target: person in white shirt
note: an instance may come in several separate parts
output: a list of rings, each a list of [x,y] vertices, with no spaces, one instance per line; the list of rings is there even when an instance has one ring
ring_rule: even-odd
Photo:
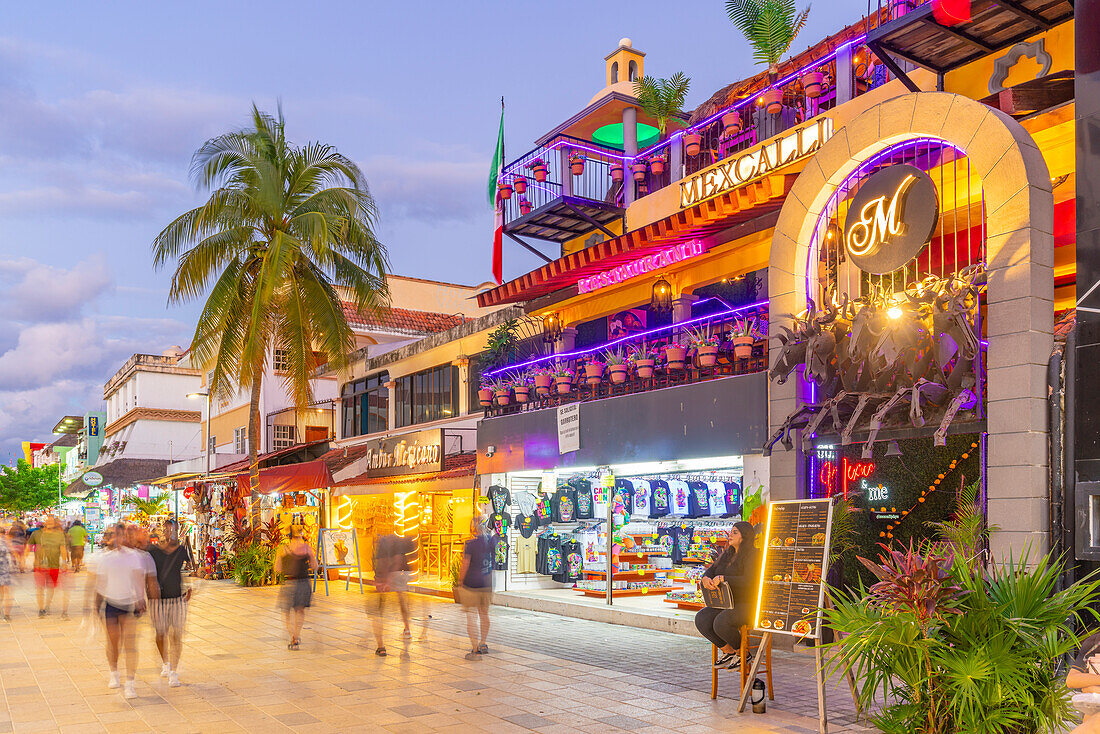
[[[117,524],[109,537],[105,535],[104,542],[108,550],[99,557],[90,585],[94,592],[95,608],[103,614],[107,635],[106,654],[111,671],[108,687],[114,689],[120,687],[118,664],[120,652],[125,662],[126,678],[123,696],[129,699],[137,697],[135,686],[135,673],[137,666],[137,651],[135,637],[135,616],[141,614],[146,606],[149,564],[143,560],[149,555],[126,545],[128,534],[125,524]]]

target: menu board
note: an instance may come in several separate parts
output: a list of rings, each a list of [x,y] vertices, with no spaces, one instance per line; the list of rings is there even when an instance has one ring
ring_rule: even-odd
[[[827,566],[832,515],[831,499],[777,501],[769,504],[765,544],[755,626],[757,630],[769,631],[816,639],[820,637],[821,607],[824,602],[823,578]]]

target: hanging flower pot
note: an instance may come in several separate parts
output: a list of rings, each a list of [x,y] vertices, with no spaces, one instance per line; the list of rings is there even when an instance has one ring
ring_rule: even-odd
[[[665,348],[665,353],[668,369],[683,370],[685,362],[687,350],[682,346],[673,344]]]
[[[585,379],[588,385],[597,385],[602,381],[602,377],[605,365],[599,362],[592,362],[584,365]]]
[[[513,186],[516,193],[521,195],[525,194],[527,187],[527,181],[525,176],[519,175],[514,177]]]
[[[802,82],[806,96],[811,99],[815,99],[819,97],[823,90],[824,74],[818,71],[812,71],[802,75]]]
[[[626,364],[613,364],[608,366],[608,372],[610,381],[615,384],[620,384],[626,381],[628,376],[628,370]]]
[[[704,344],[698,346],[696,352],[698,363],[700,367],[712,367],[716,365],[717,361],[718,346],[713,344]]]
[[[610,165],[610,174],[613,181],[618,182],[623,180],[624,174],[623,165],[620,163],[615,163]]]
[[[585,164],[585,156],[578,154],[572,154],[569,158],[571,171],[573,176],[579,176],[583,175]]]
[[[733,338],[733,349],[735,358],[747,358],[751,357],[754,339],[750,334],[743,336],[737,336]]]
[[[665,160],[662,158],[655,158],[650,161],[650,168],[653,174],[657,176],[663,174],[665,166]]]
[[[510,390],[506,388],[501,390],[497,390],[495,393],[495,398],[497,405],[502,406],[508,405],[510,401]]]
[[[479,403],[483,407],[488,407],[492,405],[494,394],[493,388],[482,388],[478,390]]]
[[[701,151],[702,139],[702,135],[695,133],[690,133],[683,136],[683,141],[685,146],[685,150],[688,156],[693,157],[698,155]]]
[[[732,111],[722,116],[721,120],[724,133],[733,136],[739,134],[742,128],[742,119],[739,111]]]
[[[645,163],[634,163],[631,167],[635,181],[645,181],[647,167]]]
[[[534,380],[536,395],[544,397],[549,395],[554,380],[553,375],[546,373],[539,373],[534,376]]]
[[[945,26],[951,26],[970,21],[972,12],[971,0],[932,0],[933,16],[938,23]]]
[[[530,385],[515,385],[513,388],[514,393],[517,403],[524,403],[528,402],[530,393]]]
[[[498,187],[499,195],[502,200],[506,200],[510,199],[512,194],[513,188],[510,184],[506,183],[501,183]]]
[[[522,215],[527,215],[532,211],[533,207],[532,203],[526,199],[521,199],[520,204],[520,210]]]
[[[566,394],[570,392],[572,388],[572,375],[555,375],[554,380],[555,388],[559,394]]]
[[[531,170],[537,182],[544,182],[547,180],[548,172],[548,166],[544,163],[540,162],[531,166]]]
[[[634,362],[636,375],[640,378],[644,379],[648,379],[653,376],[655,361],[652,359],[641,359]]]
[[[777,114],[782,110],[783,104],[783,90],[774,87],[766,90],[763,94],[763,103],[766,109],[769,114]]]

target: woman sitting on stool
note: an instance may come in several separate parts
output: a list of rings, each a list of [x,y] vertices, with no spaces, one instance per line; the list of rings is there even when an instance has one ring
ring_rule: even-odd
[[[729,586],[734,605],[733,609],[706,607],[696,613],[695,624],[701,634],[721,650],[723,654],[715,664],[716,668],[737,669],[742,663],[739,653],[741,641],[741,627],[752,623],[759,581],[759,555],[754,545],[755,529],[749,522],[740,521],[735,523],[729,532],[727,548],[705,572],[699,583],[707,589],[716,589],[720,581],[725,580]]]

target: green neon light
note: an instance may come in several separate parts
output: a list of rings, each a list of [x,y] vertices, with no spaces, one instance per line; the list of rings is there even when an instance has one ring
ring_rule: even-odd
[[[624,148],[623,123],[615,123],[602,126],[593,133],[592,140],[599,144],[620,149]],[[644,123],[637,123],[638,146],[640,150],[655,144],[659,140],[660,133],[658,128]]]

